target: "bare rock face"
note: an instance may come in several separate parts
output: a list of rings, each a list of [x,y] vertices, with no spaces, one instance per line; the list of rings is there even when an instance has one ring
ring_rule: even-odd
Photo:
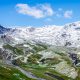
[[[11,29],[7,28],[6,28],[0,25],[0,34],[3,34]]]
[[[0,48],[0,58],[3,60],[11,60],[11,56],[13,56],[11,53],[11,51]]]

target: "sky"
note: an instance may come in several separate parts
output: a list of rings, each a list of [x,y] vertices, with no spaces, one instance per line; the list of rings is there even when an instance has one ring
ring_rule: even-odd
[[[75,22],[76,21],[80,21],[80,0],[0,0],[0,24],[5,27],[21,26],[29,26],[38,27],[48,25],[63,25],[67,23]]]

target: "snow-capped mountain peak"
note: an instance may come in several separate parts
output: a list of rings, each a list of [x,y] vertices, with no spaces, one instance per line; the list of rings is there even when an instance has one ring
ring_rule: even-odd
[[[64,26],[66,28],[70,28],[68,29],[72,28],[75,29],[76,28],[80,28],[80,21],[76,21],[78,22],[69,23]]]
[[[10,29],[5,35],[7,37],[1,37],[2,40],[4,40],[3,43],[8,41],[9,42],[17,44],[19,43],[23,43],[29,41],[37,41],[45,43],[52,45],[61,46],[66,46],[75,47],[79,47],[80,45],[80,21],[76,22],[75,22],[67,24],[63,26],[50,25],[42,27],[35,28],[33,27],[24,27],[24,28],[22,27],[18,28]],[[1,34],[3,35],[5,34],[3,34]]]

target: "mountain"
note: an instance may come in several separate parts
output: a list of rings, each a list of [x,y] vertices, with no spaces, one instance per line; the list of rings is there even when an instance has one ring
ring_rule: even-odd
[[[76,22],[75,22],[67,24],[63,26],[48,25],[48,26],[38,28],[28,27],[23,27],[25,28],[21,27],[22,28],[7,29],[3,27],[0,27],[0,32],[3,33],[1,37],[2,41],[4,38],[4,42],[9,43],[9,42],[14,44],[23,43],[29,41],[33,41],[45,43],[51,45],[61,46],[76,47],[80,47],[80,21]],[[5,36],[4,34],[5,32]]]
[[[0,79],[3,80],[13,80],[15,77],[15,80],[80,80],[80,43],[80,22],[73,22],[75,23],[70,23],[63,26],[58,26],[52,25],[39,28],[28,27],[14,28],[8,30],[7,28],[1,27],[1,31],[3,31],[4,32],[0,34]]]
[[[7,28],[6,28],[0,25],[0,34],[3,34],[11,29]]]

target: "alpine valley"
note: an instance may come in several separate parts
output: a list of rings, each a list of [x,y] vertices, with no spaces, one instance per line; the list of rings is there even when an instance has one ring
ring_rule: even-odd
[[[79,21],[71,23],[67,24],[66,24],[62,26],[50,25],[42,27],[36,27],[38,28],[32,27],[22,27],[10,28],[6,28],[1,25],[0,26],[0,80],[80,80],[80,21]]]

